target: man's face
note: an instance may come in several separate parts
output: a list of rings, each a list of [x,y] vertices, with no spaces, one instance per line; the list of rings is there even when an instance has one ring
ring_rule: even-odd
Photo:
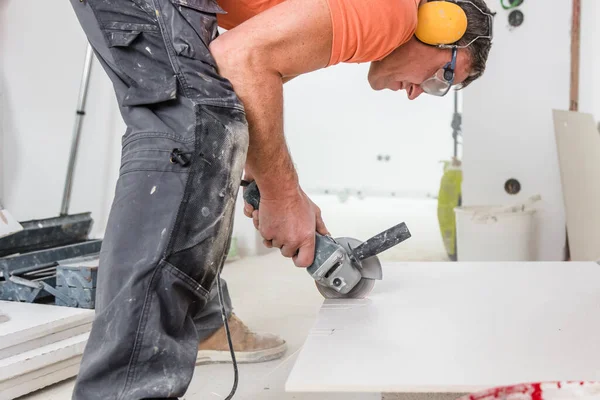
[[[389,89],[394,91],[405,90],[409,99],[414,100],[424,92],[420,85],[435,74],[441,68],[451,61],[452,53],[451,49],[441,49],[419,43],[414,37],[410,41],[397,49],[382,60],[371,63],[368,78],[371,87],[375,90]],[[456,63],[454,85],[459,84],[467,78],[470,67],[470,59],[465,49],[458,51]]]

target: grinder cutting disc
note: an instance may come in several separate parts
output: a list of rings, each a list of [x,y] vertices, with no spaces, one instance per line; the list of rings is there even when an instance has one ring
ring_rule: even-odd
[[[360,270],[363,277],[347,294],[343,294],[333,289],[322,285],[315,281],[317,288],[324,298],[329,299],[339,299],[344,298],[359,299],[364,298],[370,294],[374,286],[377,279],[382,279],[382,268],[379,259],[375,256],[362,260]],[[334,239],[350,253],[352,249],[357,247],[363,242],[354,238],[344,237]]]

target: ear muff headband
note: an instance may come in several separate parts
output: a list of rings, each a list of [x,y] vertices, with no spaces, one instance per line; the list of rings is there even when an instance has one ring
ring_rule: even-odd
[[[436,46],[454,44],[462,38],[466,31],[468,23],[466,14],[462,8],[453,2],[445,1],[429,1],[418,8],[418,22],[415,34],[418,39],[424,43]]]

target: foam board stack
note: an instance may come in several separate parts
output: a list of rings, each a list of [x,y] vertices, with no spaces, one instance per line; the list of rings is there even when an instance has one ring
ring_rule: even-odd
[[[38,304],[0,301],[0,313],[7,317],[0,325],[0,400],[13,399],[74,376],[78,373],[80,360],[89,334],[94,316],[93,310]]]

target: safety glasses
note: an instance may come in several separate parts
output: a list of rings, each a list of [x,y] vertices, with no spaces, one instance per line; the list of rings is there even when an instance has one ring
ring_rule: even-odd
[[[447,63],[444,67],[439,69],[434,75],[426,80],[420,85],[424,92],[428,94],[441,97],[447,94],[454,83],[457,54],[457,48],[453,48],[451,61]]]

